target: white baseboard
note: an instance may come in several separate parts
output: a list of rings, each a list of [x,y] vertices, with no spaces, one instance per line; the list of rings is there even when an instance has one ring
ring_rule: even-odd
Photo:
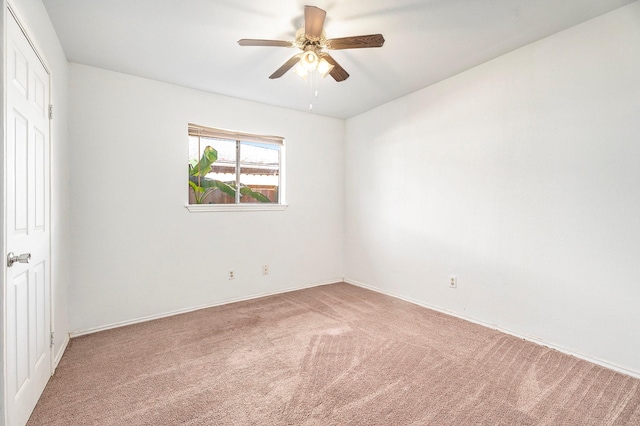
[[[304,285],[266,293],[256,294],[244,297],[229,299],[219,302],[191,307],[138,318],[91,328],[70,332],[68,337],[72,338],[107,330],[135,324],[172,316],[218,306],[270,296],[310,288],[342,282],[344,278],[340,277],[335,279],[311,284]]]
[[[70,337],[67,333],[63,342],[61,346],[56,354],[54,359],[52,371],[51,373],[52,375],[59,364],[62,357],[70,341]]]
[[[631,370],[591,357],[533,337],[525,335],[491,324],[469,317],[415,300],[391,293],[369,285],[353,280],[345,278],[343,281],[349,284],[367,289],[429,309],[465,320],[506,334],[538,344],[595,364],[635,378],[640,378],[640,372]]]

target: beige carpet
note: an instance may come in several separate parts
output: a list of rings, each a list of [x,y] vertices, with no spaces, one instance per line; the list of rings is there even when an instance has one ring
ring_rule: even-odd
[[[477,425],[640,425],[640,381],[558,352],[489,329],[360,288],[341,283],[198,311],[73,339],[28,423],[32,425]]]

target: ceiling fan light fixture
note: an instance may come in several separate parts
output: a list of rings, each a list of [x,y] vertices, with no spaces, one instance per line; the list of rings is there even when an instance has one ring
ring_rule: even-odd
[[[324,78],[333,70],[334,66],[334,65],[330,64],[325,58],[321,58],[318,63],[317,69],[320,75]]]
[[[314,6],[306,5],[304,9],[304,26],[296,31],[294,41],[271,40],[265,39],[242,39],[237,42],[242,46],[259,46],[292,47],[300,50],[301,52],[293,56],[268,77],[276,80],[295,67],[295,72],[306,80],[306,74],[316,71],[324,78],[329,74],[337,83],[346,80],[349,76],[345,69],[330,56],[327,50],[340,50],[382,47],[385,41],[383,34],[373,34],[327,39],[324,27],[326,11]],[[304,67],[305,73],[300,69]]]
[[[300,60],[300,64],[309,72],[314,71],[318,66],[319,59],[317,54],[312,50],[306,50],[303,54]]]

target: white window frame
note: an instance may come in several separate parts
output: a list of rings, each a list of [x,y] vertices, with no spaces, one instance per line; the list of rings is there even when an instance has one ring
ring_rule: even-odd
[[[284,138],[277,136],[267,136],[207,127],[190,123],[188,125],[188,135],[213,138],[233,140],[239,145],[243,142],[254,142],[270,144],[279,146],[279,174],[278,191],[279,199],[277,203],[246,203],[224,204],[189,204],[188,199],[185,207],[191,212],[251,211],[278,211],[285,210],[288,206],[285,201],[286,200],[285,153],[285,149]],[[240,173],[240,168],[237,164],[237,173]],[[238,155],[237,163],[240,157]]]

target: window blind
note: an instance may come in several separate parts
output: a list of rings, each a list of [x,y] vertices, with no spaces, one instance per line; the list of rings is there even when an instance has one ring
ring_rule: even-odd
[[[190,123],[188,125],[188,132],[189,136],[196,136],[222,139],[235,140],[263,143],[269,143],[283,145],[284,137],[260,135],[234,131],[229,130],[206,127]]]

